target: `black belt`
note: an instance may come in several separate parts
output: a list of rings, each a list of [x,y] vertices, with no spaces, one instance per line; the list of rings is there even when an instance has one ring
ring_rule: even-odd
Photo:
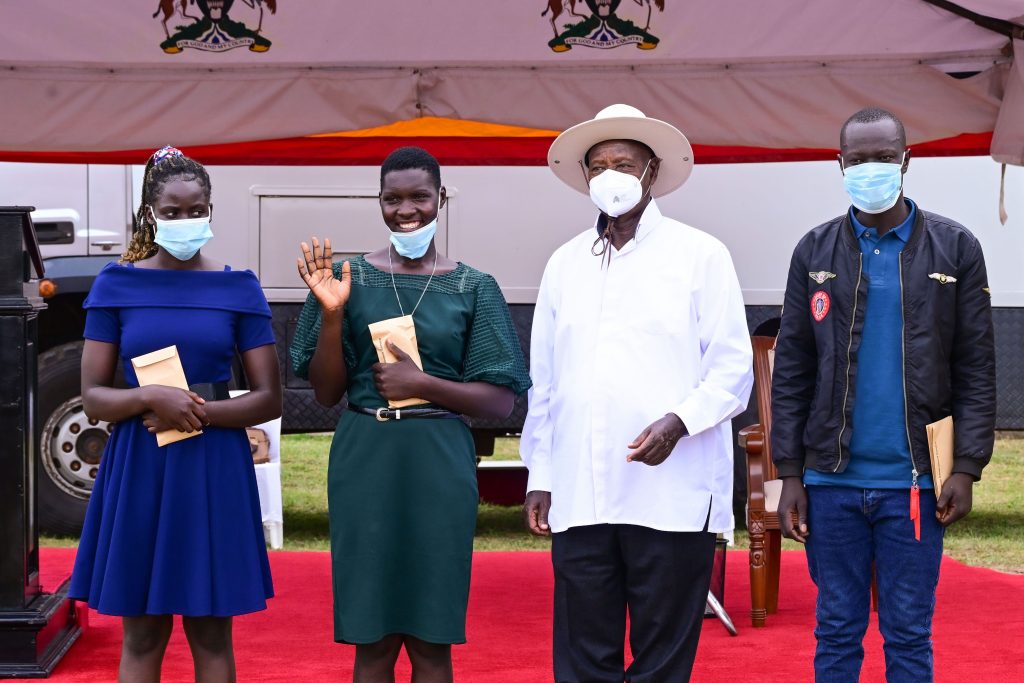
[[[189,390],[197,394],[206,401],[213,401],[228,400],[230,396],[227,382],[217,382],[213,383],[199,383],[190,385]]]
[[[375,409],[349,404],[348,409],[357,413],[374,416],[378,421],[383,422],[392,420],[428,418],[441,419],[460,419],[462,415],[447,410],[435,408],[402,408],[394,409],[383,407]]]

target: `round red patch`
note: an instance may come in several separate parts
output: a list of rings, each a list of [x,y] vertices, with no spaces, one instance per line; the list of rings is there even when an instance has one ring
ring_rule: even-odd
[[[830,299],[827,293],[823,290],[819,290],[813,294],[810,304],[812,315],[816,322],[822,322],[827,315],[830,309]]]

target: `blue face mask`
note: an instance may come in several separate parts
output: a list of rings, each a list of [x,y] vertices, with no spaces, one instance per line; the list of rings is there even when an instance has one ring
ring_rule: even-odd
[[[213,234],[210,228],[210,216],[206,216],[191,219],[167,220],[155,219],[156,227],[154,242],[174,257],[183,261],[189,260],[212,238]]]
[[[844,185],[854,207],[861,211],[871,214],[881,213],[893,207],[899,199],[902,188],[904,154],[899,163],[887,163],[873,162],[844,167]]]
[[[412,232],[392,232],[390,238],[391,243],[400,256],[411,259],[421,258],[427,251],[435,235],[437,226],[436,218],[428,224]]]

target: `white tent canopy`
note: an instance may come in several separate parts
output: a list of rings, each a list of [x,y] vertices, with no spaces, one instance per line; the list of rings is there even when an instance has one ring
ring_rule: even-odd
[[[903,118],[911,144],[971,133],[992,133],[992,154],[999,161],[1024,164],[1024,77],[1012,54],[1021,44],[1024,3],[1010,0],[961,0],[959,7],[999,21],[989,28],[923,0],[772,0],[720,0],[704,3],[675,0],[447,0],[442,4],[376,0],[359,3],[315,0],[157,0],[151,2],[38,0],[0,3],[0,150],[43,152],[156,148],[171,138],[183,146],[278,139],[377,126],[426,115],[561,130],[614,102],[627,102],[677,125],[697,144],[781,148],[835,148],[839,124],[860,107],[879,104]]]

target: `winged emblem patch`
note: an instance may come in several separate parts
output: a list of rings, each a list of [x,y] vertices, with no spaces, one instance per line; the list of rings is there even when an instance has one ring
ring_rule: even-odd
[[[809,277],[817,283],[822,285],[826,280],[837,277],[835,273],[824,271],[818,271],[816,272],[809,272]]]
[[[943,285],[957,282],[957,278],[941,273],[932,273],[928,275],[928,277],[937,281]]]

